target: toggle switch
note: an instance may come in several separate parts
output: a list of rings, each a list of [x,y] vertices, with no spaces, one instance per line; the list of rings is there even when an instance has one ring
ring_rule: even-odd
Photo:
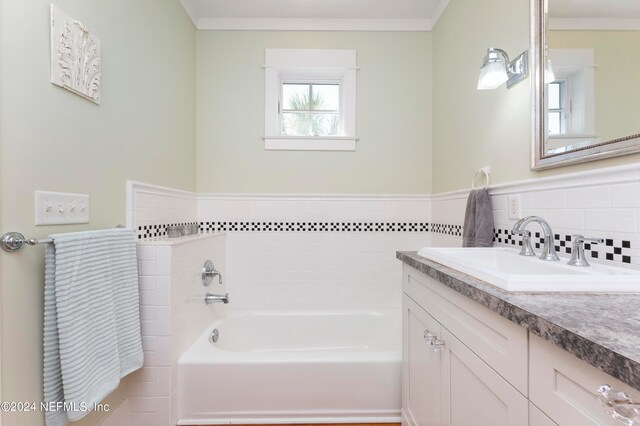
[[[35,225],[73,224],[80,223],[89,223],[89,195],[84,194],[62,193],[55,192],[35,191]]]

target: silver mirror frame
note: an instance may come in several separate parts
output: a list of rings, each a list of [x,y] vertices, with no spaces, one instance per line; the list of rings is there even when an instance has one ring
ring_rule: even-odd
[[[533,127],[532,132],[533,136],[531,158],[531,170],[540,170],[596,160],[640,152],[640,134],[635,134],[603,142],[586,147],[549,155],[545,155],[545,112],[544,67],[544,48],[546,40],[544,5],[545,0],[531,0],[530,7],[530,34],[532,58],[532,73],[533,77],[532,92],[532,119]]]

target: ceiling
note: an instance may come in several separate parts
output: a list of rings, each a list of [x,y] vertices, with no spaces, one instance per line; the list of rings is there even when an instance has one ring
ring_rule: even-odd
[[[567,30],[636,30],[640,30],[640,0],[548,0],[548,15],[550,19],[550,29]]]
[[[180,0],[185,9],[198,29],[207,30],[223,29],[254,30],[364,30],[431,31],[450,0],[266,0]]]

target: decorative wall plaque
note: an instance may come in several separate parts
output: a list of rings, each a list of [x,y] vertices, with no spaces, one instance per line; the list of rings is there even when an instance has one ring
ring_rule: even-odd
[[[51,82],[98,104],[100,103],[100,84],[101,74],[100,43],[98,38],[94,35],[80,22],[68,16],[56,6],[51,3]]]

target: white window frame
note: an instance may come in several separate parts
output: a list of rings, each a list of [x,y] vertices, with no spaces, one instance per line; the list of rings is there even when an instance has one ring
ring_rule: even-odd
[[[264,141],[266,150],[304,150],[355,151],[356,143],[356,54],[355,50],[307,49],[265,49],[265,130]],[[292,136],[282,135],[280,106],[282,99],[282,85],[284,81],[314,82],[329,81],[340,83],[340,126],[341,134],[337,136]]]

